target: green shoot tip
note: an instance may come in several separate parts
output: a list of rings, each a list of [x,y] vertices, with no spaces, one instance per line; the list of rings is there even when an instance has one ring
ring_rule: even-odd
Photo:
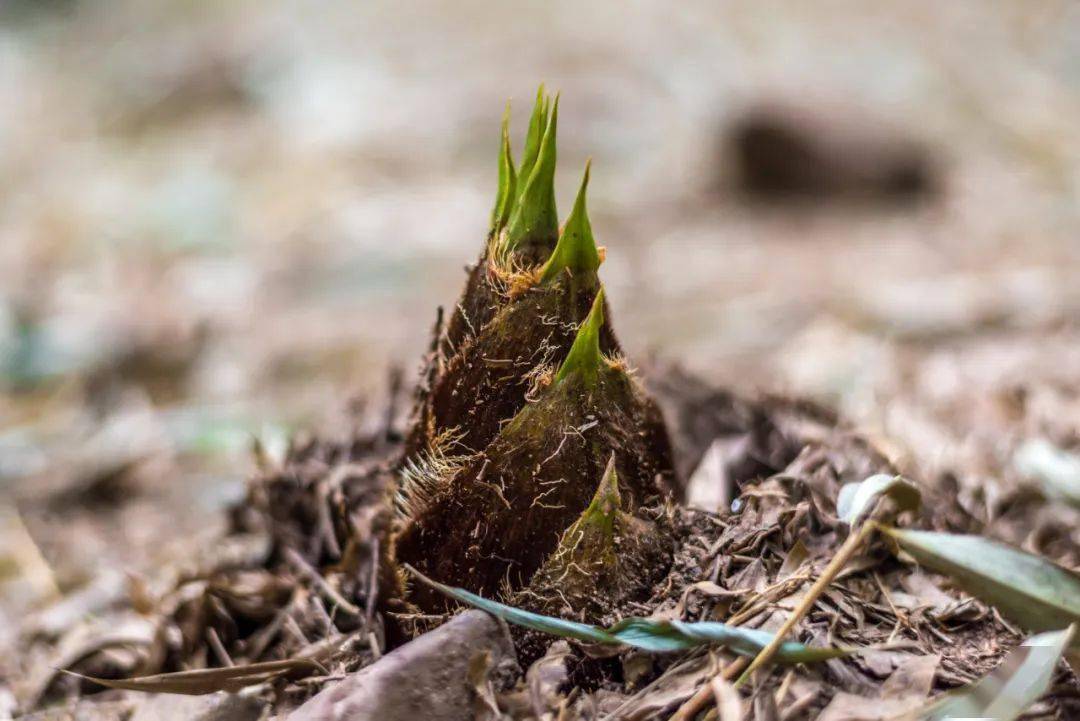
[[[565,269],[573,275],[582,272],[595,272],[600,266],[602,259],[594,239],[586,205],[586,194],[590,175],[591,159],[586,164],[583,178],[572,210],[552,255],[541,271],[541,283],[547,283],[558,277]]]
[[[559,97],[557,93],[548,112],[546,108],[543,112],[546,122],[534,163],[526,176],[527,158],[523,160],[520,178],[524,181],[524,186],[510,222],[507,235],[507,246],[510,250],[525,241],[554,244],[558,237],[558,219],[555,201],[554,180],[556,165],[556,138]],[[527,139],[526,153],[529,154],[529,139]],[[534,110],[534,121],[540,117]],[[533,126],[530,122],[530,135]]]
[[[503,117],[498,165],[498,188],[495,206],[492,212],[492,227],[496,232],[507,223],[515,202],[517,178],[515,171],[509,138],[510,104],[508,100]]]
[[[517,200],[523,194],[525,181],[527,181],[537,160],[543,136],[548,122],[549,100],[545,93],[545,87],[542,82],[538,89],[534,106],[527,129],[525,144],[519,174],[522,179],[522,184],[517,190]]]
[[[606,530],[613,530],[616,514],[621,510],[621,498],[618,479],[615,467],[615,456],[614,451],[610,457],[596,492],[589,506],[582,515],[582,521],[597,526],[601,526]]]
[[[579,327],[571,348],[556,375],[555,382],[560,382],[573,375],[578,374],[590,385],[595,383],[599,369],[604,361],[600,348],[600,330],[604,322],[603,304],[604,300],[604,292],[602,287],[597,293],[588,315]]]

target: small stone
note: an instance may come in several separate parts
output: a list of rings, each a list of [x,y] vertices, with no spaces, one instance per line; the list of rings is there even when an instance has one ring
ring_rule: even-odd
[[[489,668],[498,673],[515,669],[517,664],[511,642],[504,628],[491,615],[473,610],[459,615],[440,627],[394,650],[375,663],[325,689],[289,715],[286,721],[419,721],[465,721],[473,718],[476,693],[469,680],[470,663],[481,654],[489,653]]]

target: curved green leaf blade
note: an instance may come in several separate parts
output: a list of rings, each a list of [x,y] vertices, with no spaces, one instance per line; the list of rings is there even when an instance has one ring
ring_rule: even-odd
[[[443,594],[460,602],[477,608],[514,624],[562,637],[571,638],[589,643],[616,644],[620,641],[595,626],[542,615],[515,608],[480,596],[460,588],[447,586],[424,576],[407,564],[405,568],[426,584]]]
[[[667,621],[637,618],[629,618],[607,629],[608,633],[627,645],[657,652],[684,650],[703,644],[714,644],[722,646],[740,655],[753,658],[772,641],[773,634],[761,630],[737,627],[718,622],[695,622]],[[776,655],[776,659],[787,664],[810,663],[850,655],[850,650],[838,648],[812,648],[796,642],[785,642]]]
[[[922,565],[949,576],[969,593],[995,606],[1005,615],[1030,630],[1039,631],[1057,630],[1072,623],[1080,623],[1080,576],[1048,560],[981,537],[882,527],[881,529]]]
[[[1048,689],[1056,667],[1075,632],[1075,625],[1066,629],[1034,636],[1012,651],[998,667],[977,682],[931,706],[926,717],[935,721],[970,718],[989,718],[1005,721],[1016,719]]]
[[[861,482],[846,484],[840,490],[837,502],[837,514],[840,519],[853,527],[863,520],[874,510],[877,500],[883,496],[890,498],[895,504],[898,511],[917,510],[921,502],[921,495],[919,489],[909,481],[898,475],[877,474],[867,478]]]
[[[487,599],[460,588],[450,587],[427,578],[408,565],[408,570],[423,582],[449,597],[492,614],[509,622],[546,633],[590,643],[630,646],[654,653],[673,652],[707,644],[723,646],[737,654],[752,658],[772,641],[773,635],[767,632],[730,626],[716,622],[703,622],[691,623],[640,618],[627,618],[608,629],[529,612]],[[796,642],[787,642],[782,645],[776,657],[778,661],[788,664],[811,663],[849,655],[852,650],[835,648],[812,648]]]
[[[753,658],[772,641],[773,634],[765,631],[731,626],[716,622],[704,622],[688,623],[677,621],[668,622],[681,631],[685,636],[702,642],[719,643],[740,655]],[[814,647],[790,641],[782,644],[774,657],[784,664],[813,663],[851,655],[855,649]]]

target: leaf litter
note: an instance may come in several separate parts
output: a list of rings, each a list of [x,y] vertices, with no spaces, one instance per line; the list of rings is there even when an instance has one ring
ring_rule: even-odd
[[[390,461],[403,436],[397,398],[378,410],[386,425],[343,442],[295,441],[282,465],[252,480],[247,496],[231,513],[233,527],[203,567],[187,569],[165,593],[152,597],[150,617],[160,630],[141,643],[159,648],[152,662],[137,664],[90,649],[70,670],[89,676],[140,676],[135,682],[105,681],[115,687],[203,693],[252,685],[281,706],[295,705],[319,687],[373,661],[389,647],[438,622],[381,595],[398,580],[379,577],[379,528],[389,521],[384,501]],[[729,430],[728,435],[756,435],[780,446],[746,450],[753,456],[780,459],[783,465],[766,477],[734,477],[738,493],[730,511],[716,513],[673,508],[680,537],[670,569],[636,611],[654,624],[723,622],[752,631],[775,632],[850,531],[834,505],[843,486],[882,474],[893,479],[897,471],[871,445],[816,413],[781,399],[750,400],[729,398],[754,410],[755,423],[768,423],[768,434],[746,427]],[[1022,638],[992,608],[952,590],[949,579],[901,562],[879,540],[861,551],[817,602],[791,639],[813,646],[864,648],[866,652],[816,666],[799,666],[788,676],[777,670],[758,677],[751,688],[754,699],[768,694],[786,719],[815,718],[820,714],[925,704],[929,696],[968,684],[993,670]],[[555,657],[543,656],[530,671],[534,679],[546,668],[562,668],[552,683],[492,690],[500,708],[518,718],[538,718],[537,708],[569,718],[664,718],[706,690],[702,711],[712,706],[719,687],[726,713],[731,714],[732,696],[719,672],[736,662],[720,648],[667,649],[627,686],[627,654],[595,659],[592,644],[564,646]],[[206,632],[217,633],[232,665],[215,656]],[[40,699],[54,698],[70,682],[58,677]],[[254,553],[237,553],[233,544],[253,548],[252,537],[267,539]],[[750,719],[761,704],[743,698],[743,714]],[[513,701],[525,692],[534,696],[528,704]],[[664,374],[669,383],[683,371]],[[84,694],[96,688],[83,680]]]

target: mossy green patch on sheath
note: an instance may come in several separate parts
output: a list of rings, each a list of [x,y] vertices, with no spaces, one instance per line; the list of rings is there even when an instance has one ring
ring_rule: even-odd
[[[568,535],[573,536],[577,531],[583,535],[596,536],[602,546],[608,546],[612,540],[617,514],[621,509],[621,497],[619,491],[618,475],[615,469],[615,457],[612,453],[592,500],[579,519],[568,530]],[[580,540],[574,540],[574,544],[580,544]]]
[[[663,494],[674,480],[668,438],[658,409],[620,365],[604,362],[592,381],[576,372],[549,386],[501,428],[497,436],[462,469],[444,483],[440,495],[404,527],[397,546],[398,557],[433,577],[480,592],[499,593],[505,583],[511,590],[523,587],[556,548],[563,531],[573,524],[594,498],[596,486],[613,452],[623,501],[628,509],[637,509],[649,498]],[[416,598],[421,605],[443,602],[435,598]]]
[[[540,612],[556,614],[581,614],[594,619],[612,619],[628,601],[640,601],[657,578],[668,568],[673,541],[669,524],[657,522],[662,516],[650,520],[627,513],[616,467],[617,457],[612,453],[592,500],[580,516],[562,535],[556,548],[545,561],[516,602],[523,606]]]
[[[506,420],[517,414],[524,406],[540,375],[564,359],[574,341],[577,326],[589,313],[596,291],[567,278],[552,285],[533,288],[498,310],[494,317],[445,362],[439,375],[428,388],[423,410],[428,425],[412,428],[410,435],[422,434],[430,440],[455,429],[462,446],[479,451],[494,438]],[[608,353],[618,353],[619,346],[609,327],[603,326],[600,335],[601,349]],[[417,437],[416,447],[423,445]]]

